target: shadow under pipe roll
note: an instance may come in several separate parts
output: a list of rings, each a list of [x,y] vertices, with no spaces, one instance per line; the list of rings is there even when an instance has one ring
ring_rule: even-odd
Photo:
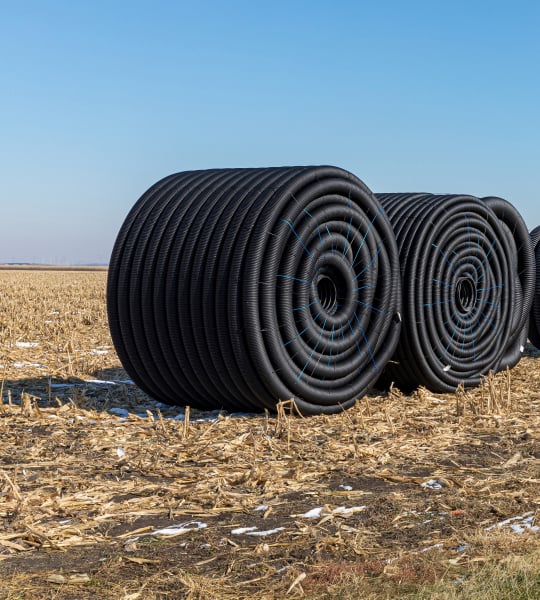
[[[137,201],[120,230],[110,261],[107,294],[108,316],[113,341],[126,371],[145,392],[163,402],[200,408],[257,411],[276,408],[278,401],[293,398],[302,414],[334,413],[349,407],[371,387],[394,352],[399,338],[401,293],[397,244],[390,224],[372,192],[353,174],[333,166],[192,171],[174,174],[156,183]]]

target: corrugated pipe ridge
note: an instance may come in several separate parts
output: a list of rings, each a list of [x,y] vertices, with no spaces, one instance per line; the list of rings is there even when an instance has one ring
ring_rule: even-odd
[[[529,328],[529,340],[536,348],[540,349],[540,225],[530,232],[531,242],[534,250],[536,262],[536,286],[530,315]]]
[[[454,391],[462,381],[466,388],[478,385],[483,375],[514,366],[520,359],[527,337],[535,283],[535,260],[529,235],[522,217],[510,203],[500,198],[481,198],[459,195],[402,194],[376,194],[394,229],[398,245],[403,289],[403,324],[399,343],[396,353],[381,379],[380,384],[395,382],[402,390],[409,390],[422,385],[436,392]]]
[[[130,211],[118,235],[110,262],[107,294],[108,314],[112,338],[124,368],[136,383],[151,396],[164,402],[198,408],[254,411],[275,410],[278,401],[293,398],[302,414],[334,413],[347,408],[370,389],[395,351],[400,333],[401,290],[397,244],[392,228],[377,199],[363,182],[349,172],[330,166],[250,169],[223,169],[183,172],[166,177],[150,188]]]

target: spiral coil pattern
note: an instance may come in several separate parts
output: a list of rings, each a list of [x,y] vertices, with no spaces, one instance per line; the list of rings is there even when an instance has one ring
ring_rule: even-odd
[[[403,289],[403,325],[401,337],[394,359],[388,367],[380,383],[394,382],[403,389],[409,390],[421,385],[438,392],[454,391],[462,381],[467,388],[477,385],[484,374],[515,365],[519,359],[525,342],[534,281],[533,256],[525,225],[521,217],[511,204],[499,198],[478,198],[470,196],[417,194],[376,194],[393,226],[399,248]]]
[[[349,407],[370,388],[395,350],[400,332],[399,314],[401,297],[397,245],[389,222],[371,191],[355,176],[334,166],[194,171],[175,174],[158,182],[143,195],[127,217],[117,237],[109,268],[107,303],[112,338],[123,366],[136,383],[150,395],[164,402],[206,409],[250,410],[275,409],[277,401],[293,398],[303,414],[333,413]]]

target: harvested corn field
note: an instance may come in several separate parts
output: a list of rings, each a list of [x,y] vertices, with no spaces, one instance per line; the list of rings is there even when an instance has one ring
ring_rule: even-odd
[[[407,396],[394,388],[388,393],[363,397],[351,410],[331,416],[299,417],[285,401],[277,416],[195,411],[156,403],[135,387],[121,368],[109,337],[105,305],[106,272],[0,270],[0,360],[2,373],[0,415],[0,599],[75,598],[391,598],[465,597],[478,576],[493,580],[493,569],[508,575],[503,584],[512,585],[512,573],[519,573],[521,598],[538,598],[540,537],[540,359],[531,348],[515,369],[486,379],[480,388],[439,395],[420,389]],[[493,597],[493,589],[478,597]]]

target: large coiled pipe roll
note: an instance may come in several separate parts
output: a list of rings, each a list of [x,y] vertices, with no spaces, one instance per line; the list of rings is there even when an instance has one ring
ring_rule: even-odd
[[[110,262],[107,295],[109,321],[113,341],[126,371],[145,392],[163,402],[200,408],[257,411],[276,408],[278,401],[293,398],[303,414],[332,413],[348,408],[371,387],[396,348],[400,329],[399,314],[401,296],[397,247],[390,224],[370,190],[355,176],[334,166],[192,171],[175,174],[158,182],[139,199],[120,229]]]
[[[381,380],[381,385],[393,381],[405,391],[422,385],[436,392],[454,391],[462,381],[466,388],[476,386],[486,373],[513,366],[519,361],[526,339],[535,278],[533,253],[526,226],[519,214],[511,204],[500,198],[478,198],[470,196],[417,194],[377,194],[393,226],[399,247],[403,288],[403,323],[401,337],[395,356]]]
[[[540,349],[540,225],[531,231],[530,236],[535,255],[536,267],[536,287],[530,315],[529,330],[529,340],[536,348]]]

